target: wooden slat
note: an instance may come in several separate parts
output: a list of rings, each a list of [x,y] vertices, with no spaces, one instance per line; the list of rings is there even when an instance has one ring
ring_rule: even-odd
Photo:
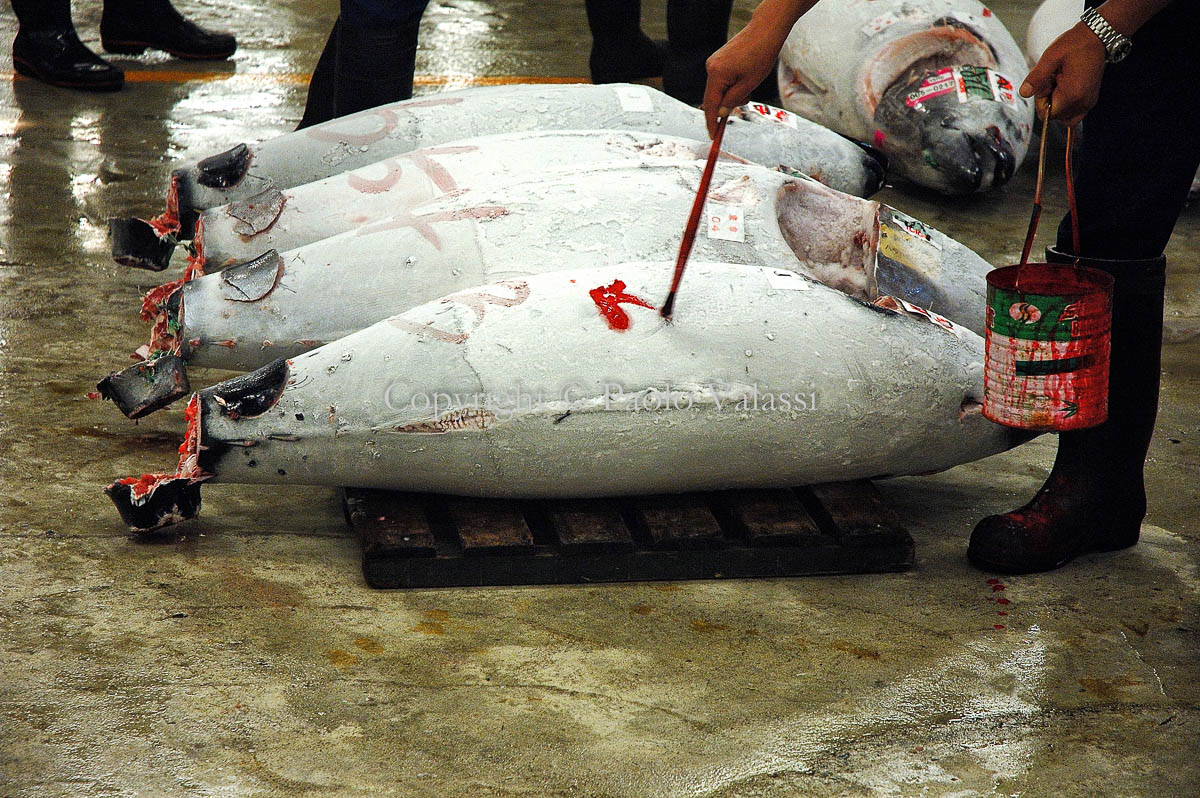
[[[532,534],[518,505],[510,501],[456,497],[443,497],[444,513],[456,530],[464,555],[532,554],[535,550]]]
[[[543,503],[542,509],[565,552],[603,552],[630,551],[635,547],[629,531],[618,509],[610,503],[600,500],[557,500]]]
[[[713,495],[714,509],[723,522],[728,523],[736,533],[752,546],[830,545],[835,540],[821,532],[793,491],[781,490],[728,491]]]
[[[633,500],[626,506],[632,521],[648,535],[650,544],[657,549],[686,549],[719,547],[725,543],[721,528],[703,496],[696,494],[643,496]]]
[[[819,503],[833,523],[840,542],[847,546],[877,546],[908,535],[895,511],[883,501],[876,487],[867,479],[853,482],[833,483],[812,486],[808,489]]]
[[[419,495],[390,491],[348,488],[344,491],[344,504],[348,520],[360,537],[365,556],[416,557],[431,557],[436,555],[435,540]]]

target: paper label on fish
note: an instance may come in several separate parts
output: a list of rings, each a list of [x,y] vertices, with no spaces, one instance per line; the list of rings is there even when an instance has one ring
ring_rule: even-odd
[[[750,103],[744,107],[748,112],[745,116],[749,119],[759,119],[768,120],[798,130],[798,124],[796,115],[784,109],[761,103]]]
[[[975,98],[1004,103],[1014,107],[1019,107],[1018,96],[1010,80],[994,70],[972,66],[963,66],[941,69],[926,76],[915,90],[906,95],[905,102],[908,107],[919,107],[922,102],[954,91],[960,103]]]
[[[926,224],[918,220],[893,209],[891,215],[891,222],[896,228],[912,237],[917,238],[940,250],[941,246],[934,238],[930,229]]]
[[[641,86],[621,86],[614,88],[621,105],[623,111],[633,113],[652,113],[654,109],[653,102],[647,89]]]
[[[792,271],[780,269],[771,269],[766,271],[767,281],[772,289],[785,290],[797,290],[806,291],[812,288],[811,283],[801,275]]]
[[[961,339],[962,335],[962,328],[944,317],[900,298],[888,295],[884,295],[878,298],[873,304],[898,312],[904,312],[924,319]]]
[[[741,205],[728,205],[709,202],[707,206],[707,220],[708,238],[713,239],[726,240],[741,243],[745,243],[745,214]]]

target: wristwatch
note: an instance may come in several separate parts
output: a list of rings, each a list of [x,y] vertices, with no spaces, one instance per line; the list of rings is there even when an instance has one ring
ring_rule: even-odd
[[[1104,17],[1100,15],[1094,7],[1088,7],[1080,18],[1096,35],[1100,39],[1106,50],[1106,62],[1111,63],[1116,63],[1124,59],[1133,47],[1130,39],[1113,28]]]

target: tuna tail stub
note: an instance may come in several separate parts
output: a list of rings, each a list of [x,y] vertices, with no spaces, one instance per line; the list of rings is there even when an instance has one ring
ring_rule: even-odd
[[[863,163],[868,173],[868,181],[864,189],[863,197],[868,198],[882,188],[886,183],[889,160],[887,156],[881,149],[860,140],[849,138],[850,141],[863,150],[867,157]]]
[[[111,218],[109,222],[112,259],[122,265],[154,271],[163,271],[168,267],[175,244],[169,240],[160,238],[154,227],[141,219],[133,218]]]
[[[119,372],[113,372],[98,383],[97,388],[103,398],[112,400],[127,418],[137,419],[164,407],[189,393],[190,389],[185,362],[178,355],[164,355],[154,359],[141,362]]]
[[[237,185],[244,177],[248,171],[252,155],[248,145],[241,143],[225,151],[201,160],[197,165],[197,183],[210,188],[225,189]]]
[[[175,477],[158,482],[152,492],[139,504],[136,491],[139,481],[117,480],[106,487],[105,492],[115,504],[123,520],[132,531],[144,534],[194,517],[198,514],[201,505],[200,482],[186,477]]]

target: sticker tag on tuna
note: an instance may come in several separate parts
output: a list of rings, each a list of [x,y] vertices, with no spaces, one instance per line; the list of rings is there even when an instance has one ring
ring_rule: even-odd
[[[726,240],[741,243],[745,243],[744,214],[743,208],[738,205],[725,205],[709,202],[707,206],[706,220],[708,232],[708,238],[713,239]]]
[[[908,107],[917,107],[924,101],[939,96],[944,95],[956,90],[957,76],[955,68],[944,68],[925,77],[915,90],[909,93],[905,98],[905,102]]]
[[[920,239],[940,250],[941,246],[934,238],[929,227],[922,222],[892,209],[891,222],[896,228],[912,237]]]
[[[652,100],[646,88],[641,86],[621,86],[614,88],[621,105],[623,111],[633,113],[652,113],[654,109]]]
[[[1017,105],[1017,96],[1010,80],[985,67],[963,66],[954,68],[957,95],[960,102],[966,102],[972,97],[998,102],[1002,102],[1013,106]]]
[[[786,126],[795,129],[799,128],[796,115],[784,109],[779,108],[761,103],[750,103],[747,107],[751,113],[751,118],[757,118],[766,119]]]
[[[768,269],[766,273],[767,281],[772,289],[785,290],[797,290],[806,291],[812,288],[808,280],[796,272],[780,269]]]
[[[939,314],[934,313],[926,309],[896,297],[885,295],[877,299],[874,304],[896,311],[901,311],[925,319],[961,339],[962,335],[962,328]]]

